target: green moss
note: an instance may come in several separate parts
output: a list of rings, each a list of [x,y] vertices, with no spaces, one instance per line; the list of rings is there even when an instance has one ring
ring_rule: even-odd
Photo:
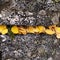
[[[14,39],[14,35],[11,31],[11,27],[12,26],[8,27],[8,34],[10,37],[12,41]]]

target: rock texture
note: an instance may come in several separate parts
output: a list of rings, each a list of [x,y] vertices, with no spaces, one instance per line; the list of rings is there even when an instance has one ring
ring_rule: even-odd
[[[40,25],[46,26],[46,27],[50,25],[55,24],[59,25],[60,23],[60,7],[59,0],[0,0],[0,26],[1,24],[10,25],[24,25],[28,26],[28,25],[32,26],[33,24],[33,26]],[[55,35],[51,35],[50,37],[50,35],[42,34],[35,34],[19,35],[14,35],[10,34],[12,35],[0,35],[0,50],[2,53],[2,60],[60,60],[60,39],[57,39]],[[14,37],[13,39],[11,38]]]
[[[34,1],[30,0],[29,1],[27,0],[22,0],[24,1],[20,0],[15,0],[17,1],[13,0],[8,0],[8,2],[7,3],[2,0],[0,1],[5,3],[3,4],[6,4],[6,6],[1,4],[0,8],[1,7],[2,7],[0,13],[0,24],[5,24],[10,25],[8,24],[13,25],[35,25],[33,26],[38,25],[44,25],[45,26],[50,25],[55,23],[51,21],[54,16],[54,14],[58,14],[59,13],[58,19],[59,21],[60,11],[60,7],[59,9],[60,5],[59,3],[53,3],[55,2],[52,3],[51,1],[47,1],[43,0],[45,1],[39,0],[41,1],[37,0],[38,1],[32,0]],[[49,4],[49,2],[50,2],[50,3]],[[54,21],[55,21],[55,20],[54,19]],[[47,22],[46,23],[46,21],[47,21]]]
[[[60,53],[60,39],[57,39],[54,35],[52,36],[47,35],[43,34],[40,35],[36,34],[29,34],[25,35],[16,35],[14,39],[12,41],[11,38],[9,36],[5,35],[2,37],[2,35],[0,36],[1,38],[0,42],[1,42],[0,50],[3,52],[2,55],[2,60],[21,60],[19,59],[24,60],[51,60],[49,59],[54,60],[55,60],[59,59]],[[3,39],[6,38],[5,40]]]

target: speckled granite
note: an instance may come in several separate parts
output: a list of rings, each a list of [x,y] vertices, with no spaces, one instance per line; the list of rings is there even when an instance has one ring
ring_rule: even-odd
[[[42,25],[47,27],[48,26],[54,24],[58,24],[59,26],[60,22],[60,6],[59,2],[57,3],[56,3],[51,0],[0,0],[0,26],[1,24],[10,25],[34,25],[34,26],[38,25]],[[7,35],[0,35],[0,51],[2,51],[2,60],[60,60],[60,39],[57,39],[55,35],[49,36],[51,35],[41,34],[28,34],[26,35],[14,35],[14,39],[12,40],[11,36]]]
[[[6,40],[1,39],[0,41],[1,43],[1,49],[3,53],[2,54],[2,60],[47,60],[52,59],[50,60],[55,60],[59,59],[60,53],[60,39],[57,39],[54,35],[52,36],[44,34],[39,34],[41,35],[35,34],[29,34],[25,35],[16,35],[14,39],[12,41],[11,38],[9,36],[5,35],[3,36],[6,37]]]
[[[0,24],[14,25],[35,25],[33,26],[38,25],[44,25],[45,26],[55,24],[51,21],[52,19],[53,16],[54,18],[54,14],[58,14],[59,13],[58,19],[59,19],[60,13],[60,7],[59,9],[60,5],[59,3],[53,3],[55,2],[51,3],[52,2],[48,3],[48,1],[40,1],[36,0],[38,1],[32,0],[34,1],[28,0],[30,1],[26,0],[27,1],[23,0],[24,1],[20,0],[22,1],[16,0],[17,1],[13,0],[11,1],[9,1],[9,5],[5,6],[7,7],[4,6],[4,8],[1,9],[0,18]],[[1,6],[3,7],[3,5]],[[7,4],[7,3],[6,2],[6,4]],[[57,20],[57,19],[56,18],[56,20]]]

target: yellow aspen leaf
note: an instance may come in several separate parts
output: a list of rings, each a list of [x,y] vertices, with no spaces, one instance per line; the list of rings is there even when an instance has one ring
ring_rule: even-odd
[[[34,30],[35,28],[31,26],[30,25],[27,29],[27,33],[35,33]]]
[[[17,26],[13,26],[11,29],[11,30],[14,34],[18,34],[19,33],[18,28]]]
[[[50,28],[48,29],[55,30],[56,26],[57,25],[52,25],[48,27]]]
[[[2,32],[2,30],[3,30],[7,27],[4,25],[0,25],[0,32]]]
[[[8,33],[8,29],[4,29],[4,31],[3,29],[1,33],[4,34]]]
[[[60,27],[56,27],[55,29],[56,33],[60,33]]]
[[[39,30],[37,26],[34,28],[34,32],[36,33],[39,33]]]
[[[43,26],[37,26],[39,34],[40,33],[41,33],[45,31],[45,27]]]
[[[19,34],[27,34],[27,32],[25,28],[23,27],[18,27],[19,31]]]
[[[49,30],[51,29],[46,29],[45,32],[50,35],[55,34],[55,31]]]

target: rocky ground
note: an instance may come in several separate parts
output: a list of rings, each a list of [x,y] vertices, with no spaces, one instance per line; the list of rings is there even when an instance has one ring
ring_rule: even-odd
[[[0,0],[0,26],[1,24],[10,25],[28,25],[26,26],[31,25],[35,26],[38,25],[42,25],[47,27],[48,26],[54,24],[56,24],[60,26],[59,23],[60,25],[60,7],[59,0],[56,0],[56,2],[51,0]],[[26,35],[14,35],[14,36],[13,40],[12,37],[8,35],[0,35],[0,51],[2,51],[2,60],[60,60],[60,39],[57,39],[55,35],[49,36],[51,35],[43,34],[28,34]]]
[[[58,39],[54,36],[55,35],[51,36],[44,34],[36,35],[38,34],[29,34],[25,35],[16,35],[14,39],[12,41],[11,38],[9,36],[5,35],[3,36],[2,34],[0,37],[4,37],[2,38],[0,38],[1,40],[0,41],[1,45],[0,49],[1,48],[0,50],[2,51],[2,60],[60,60],[60,39]]]
[[[60,5],[59,3],[58,3],[52,2],[54,1],[46,0],[47,1],[43,0],[44,1],[40,0],[35,0],[37,1],[33,0],[34,1],[30,0],[29,1],[27,0],[19,0],[21,1],[17,0],[16,1],[14,0],[8,0],[7,2],[3,3],[3,0],[2,0],[0,8],[1,8],[0,11],[1,9],[0,16],[0,24],[14,25],[35,25],[33,26],[37,25],[41,25],[48,26],[52,24],[58,24],[59,20],[60,12],[60,7],[59,9]]]

